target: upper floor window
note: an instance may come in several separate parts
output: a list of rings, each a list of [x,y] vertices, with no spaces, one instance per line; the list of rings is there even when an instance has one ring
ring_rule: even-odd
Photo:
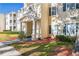
[[[15,31],[16,27],[16,26],[14,26],[13,28]]]
[[[13,14],[14,18],[16,18],[16,14]]]
[[[72,10],[76,8],[75,5],[76,7],[75,3],[67,3],[67,8],[66,6],[67,10]]]
[[[16,14],[12,14],[15,16],[16,16]]]
[[[10,26],[10,30],[12,30],[12,26]]]
[[[57,13],[57,8],[56,7],[52,7],[52,15],[56,15]]]
[[[76,9],[79,9],[79,3],[76,3]]]
[[[10,23],[12,23],[12,20],[10,20]]]
[[[66,3],[63,3],[63,11],[66,11]]]
[[[12,17],[12,14],[10,14],[10,17]]]
[[[63,11],[76,9],[76,4],[74,3],[63,3]]]
[[[14,23],[16,23],[16,20],[14,20]]]

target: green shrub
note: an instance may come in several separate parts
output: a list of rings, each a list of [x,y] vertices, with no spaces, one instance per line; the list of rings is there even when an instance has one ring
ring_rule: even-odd
[[[76,36],[72,37],[71,36],[72,42],[74,42],[76,41]]]
[[[19,39],[23,39],[26,38],[26,34],[23,33],[25,32],[21,32],[18,37]]]
[[[0,32],[0,34],[19,34],[21,32],[15,32],[17,31],[13,32],[15,31],[5,30],[2,32]]]
[[[75,41],[75,37],[68,36],[62,35],[56,35],[56,39],[60,40],[58,41],[67,42],[74,43]]]

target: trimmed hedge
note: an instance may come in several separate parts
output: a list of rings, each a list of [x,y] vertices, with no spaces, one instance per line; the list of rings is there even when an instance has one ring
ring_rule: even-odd
[[[56,39],[60,40],[58,41],[67,42],[74,43],[76,39],[76,37],[67,36],[63,35],[56,35]]]
[[[16,32],[7,30],[6,31],[0,32],[0,34],[20,34],[22,32],[18,32],[14,31]]]

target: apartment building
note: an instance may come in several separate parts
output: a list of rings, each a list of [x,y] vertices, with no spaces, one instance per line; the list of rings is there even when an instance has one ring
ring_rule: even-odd
[[[75,36],[77,33],[79,36],[79,19],[78,21],[79,17],[78,19],[79,15],[79,3],[62,3],[60,4],[56,4],[54,8],[52,10],[54,15],[52,15],[53,24],[52,22],[53,26],[54,25],[53,27],[52,25],[52,30],[53,32],[52,33],[56,34],[54,35],[62,34],[66,35]],[[55,25],[53,23],[56,23]],[[55,20],[58,19],[57,21]],[[61,8],[60,9],[60,7],[61,7]],[[61,10],[61,11],[60,12],[60,10]],[[54,17],[55,17],[55,18],[54,19]],[[58,21],[59,20],[61,21]]]
[[[79,17],[79,4],[77,3],[51,3],[53,4],[47,3],[42,3],[38,4],[32,3],[25,3],[23,8],[22,8],[16,13],[13,12],[13,13],[6,15],[6,30],[17,31],[25,31],[23,32],[27,34],[27,36],[32,36],[32,38],[33,40],[37,38],[45,38],[50,36],[55,37],[53,36],[59,35],[61,34],[74,36],[75,35],[78,33],[79,33],[79,25],[78,27],[79,23],[79,19],[78,21]]]
[[[5,15],[4,14],[0,14],[0,32],[3,32],[5,29]]]
[[[6,22],[6,25],[5,30],[16,31],[21,31],[20,28],[21,30],[20,26],[21,28],[20,20],[17,19],[17,13],[13,12],[11,13],[10,13],[6,15],[6,20],[5,18]]]
[[[19,32],[20,31],[24,31],[22,32],[26,33],[26,25],[25,27],[26,24],[19,19],[21,18],[25,15],[22,15],[25,13],[26,9],[24,8],[25,6],[19,10],[17,11],[19,12],[12,12],[7,14],[6,17],[6,29],[5,30],[15,31]],[[24,19],[23,18],[23,20],[24,20]]]
[[[78,28],[79,30],[79,25],[78,27],[79,23],[79,19],[78,21],[79,17],[79,4],[77,3],[55,3],[49,4],[51,3],[38,4],[28,3],[30,4],[25,3],[27,4],[24,4],[24,11],[25,11],[23,15],[20,19],[22,22],[23,23],[25,24],[26,32],[28,35],[28,36],[32,36],[32,40],[33,39],[41,37],[39,38],[45,38],[50,36],[54,37],[53,36],[62,34],[67,35],[75,36],[79,31]]]

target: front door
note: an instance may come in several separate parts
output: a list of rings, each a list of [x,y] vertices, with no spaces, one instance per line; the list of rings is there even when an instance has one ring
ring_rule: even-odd
[[[32,35],[32,21],[26,23],[27,27],[27,35],[28,37]]]

